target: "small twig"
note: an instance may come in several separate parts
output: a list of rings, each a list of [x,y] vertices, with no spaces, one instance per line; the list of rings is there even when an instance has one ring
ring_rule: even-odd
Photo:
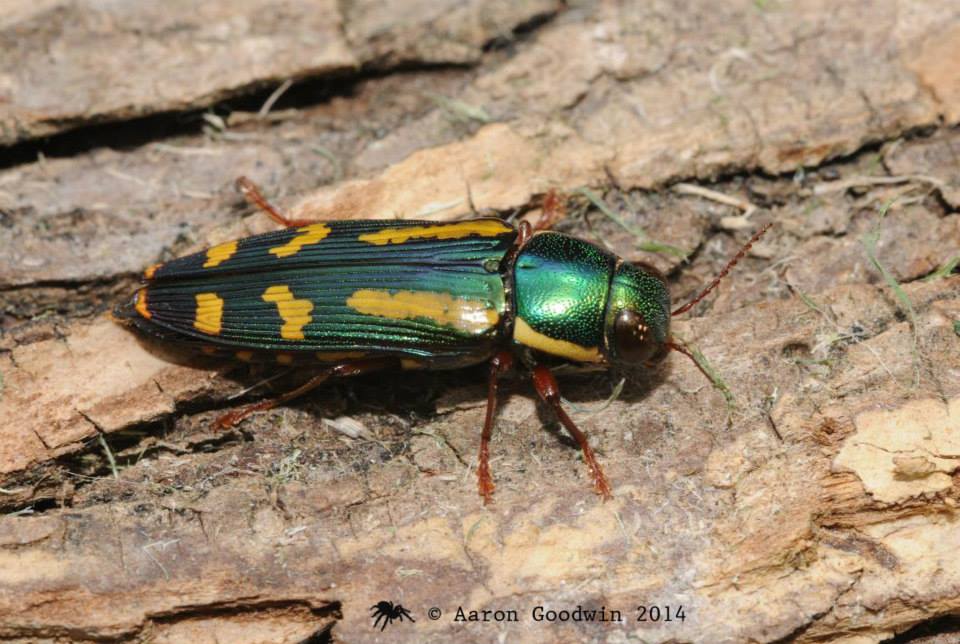
[[[266,100],[258,111],[257,116],[260,118],[264,118],[270,111],[273,106],[286,91],[292,86],[293,82],[291,79],[286,79],[280,86],[276,88]]]
[[[747,219],[757,210],[757,206],[747,200],[725,194],[717,191],[693,184],[685,183],[678,183],[673,186],[674,191],[680,194],[698,196],[709,200],[736,208],[742,211],[742,215],[738,217],[724,217],[721,221],[722,227],[729,230],[737,230],[751,226]]]
[[[911,174],[909,175],[883,176],[857,176],[841,180],[825,182],[815,185],[813,191],[815,195],[819,195],[841,191],[856,187],[876,185],[892,185],[913,182],[927,183],[942,188],[946,183],[938,178],[925,175]]]
[[[177,146],[164,143],[153,143],[150,147],[158,151],[187,156],[220,156],[222,152],[220,149],[191,146]]]
[[[215,195],[208,192],[201,191],[188,189],[181,189],[178,194],[188,197],[196,199],[212,199]]]
[[[4,514],[4,516],[12,517],[29,515],[34,513],[34,509],[33,506],[28,506],[18,510]]]
[[[203,121],[216,131],[222,133],[226,131],[228,126],[224,118],[212,112],[205,112],[202,116]]]

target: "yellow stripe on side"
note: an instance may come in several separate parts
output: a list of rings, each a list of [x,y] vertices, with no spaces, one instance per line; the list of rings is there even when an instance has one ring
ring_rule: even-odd
[[[357,240],[376,245],[401,244],[413,239],[458,239],[474,236],[494,237],[514,231],[511,227],[500,221],[493,219],[486,219],[428,226],[416,226],[400,228],[387,228],[374,232],[360,235]]]
[[[214,293],[198,293],[195,296],[197,306],[195,314],[194,327],[201,332],[213,335],[217,335],[221,332],[224,304],[224,300]]]
[[[135,298],[135,303],[134,308],[141,316],[149,320],[152,316],[147,306],[147,288],[142,288],[137,291]]]
[[[211,247],[206,252],[207,259],[203,265],[204,268],[210,268],[215,267],[232,257],[237,252],[237,241],[231,241]]]
[[[480,334],[488,331],[495,327],[499,319],[498,311],[489,307],[486,302],[468,299],[456,298],[448,294],[425,291],[398,291],[394,293],[385,290],[361,289],[352,294],[347,300],[346,305],[363,314],[394,319],[406,319],[423,318],[428,319],[440,325],[448,326],[473,334]]]
[[[280,334],[283,339],[292,340],[304,340],[303,327],[314,319],[310,314],[314,307],[313,303],[307,299],[295,299],[288,285],[276,285],[267,288],[261,298],[266,302],[272,302],[276,303],[279,315],[284,321]]]
[[[534,330],[521,318],[517,317],[515,321],[513,339],[520,344],[543,352],[552,355],[580,362],[589,362],[593,363],[604,362],[598,347],[587,348],[568,341],[551,338]]]
[[[146,280],[151,280],[153,279],[158,268],[159,268],[163,265],[161,263],[157,263],[150,266],[145,270],[143,275]]]
[[[331,228],[325,224],[321,223],[317,223],[298,228],[297,232],[302,233],[290,239],[286,244],[269,249],[269,252],[279,258],[283,258],[295,255],[306,245],[318,243],[325,238],[331,233]]]

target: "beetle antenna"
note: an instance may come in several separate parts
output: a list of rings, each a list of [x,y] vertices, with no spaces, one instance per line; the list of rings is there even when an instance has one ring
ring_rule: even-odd
[[[750,239],[726,265],[711,284],[690,301],[672,312],[670,316],[675,316],[683,313],[689,310],[698,303],[715,288],[720,282],[745,255],[750,249],[773,224],[769,222],[753,235]]]

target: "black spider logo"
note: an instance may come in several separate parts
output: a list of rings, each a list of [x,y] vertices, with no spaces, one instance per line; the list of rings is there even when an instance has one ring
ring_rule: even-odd
[[[373,626],[375,629],[382,618],[381,632],[389,624],[396,620],[402,621],[406,618],[413,622],[417,621],[412,616],[408,610],[399,603],[395,604],[389,601],[381,601],[371,607],[372,613],[371,617],[375,618]]]

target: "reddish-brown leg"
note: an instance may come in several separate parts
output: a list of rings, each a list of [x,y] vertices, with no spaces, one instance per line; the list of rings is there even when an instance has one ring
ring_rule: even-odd
[[[533,228],[534,232],[538,231],[551,229],[555,224],[566,216],[566,205],[556,190],[550,190],[544,196],[541,207],[541,215],[537,222]]]
[[[546,366],[536,366],[533,370],[533,384],[538,394],[552,408],[563,425],[579,444],[593,479],[596,492],[605,500],[612,498],[611,488],[589,444],[586,436],[575,424],[562,408],[560,392],[556,379]]]
[[[514,245],[518,248],[522,248],[533,234],[533,227],[526,221],[521,221],[518,228],[518,238]]]
[[[489,466],[489,443],[491,438],[497,403],[498,379],[500,375],[510,370],[513,365],[513,355],[507,351],[499,351],[491,360],[489,364],[488,391],[486,414],[481,440],[478,464],[478,484],[479,494],[483,497],[485,505],[490,503],[495,486],[493,482]]]
[[[247,201],[261,210],[275,222],[285,227],[299,227],[314,223],[308,220],[289,219],[267,201],[255,183],[245,176],[242,176],[236,179],[235,185]]]
[[[316,375],[299,387],[276,398],[258,402],[220,416],[215,422],[215,426],[219,429],[226,429],[234,426],[254,413],[260,411],[268,410],[284,404],[313,390],[331,377],[341,377],[357,375],[390,367],[397,362],[393,359],[372,359],[357,362],[337,364]]]

